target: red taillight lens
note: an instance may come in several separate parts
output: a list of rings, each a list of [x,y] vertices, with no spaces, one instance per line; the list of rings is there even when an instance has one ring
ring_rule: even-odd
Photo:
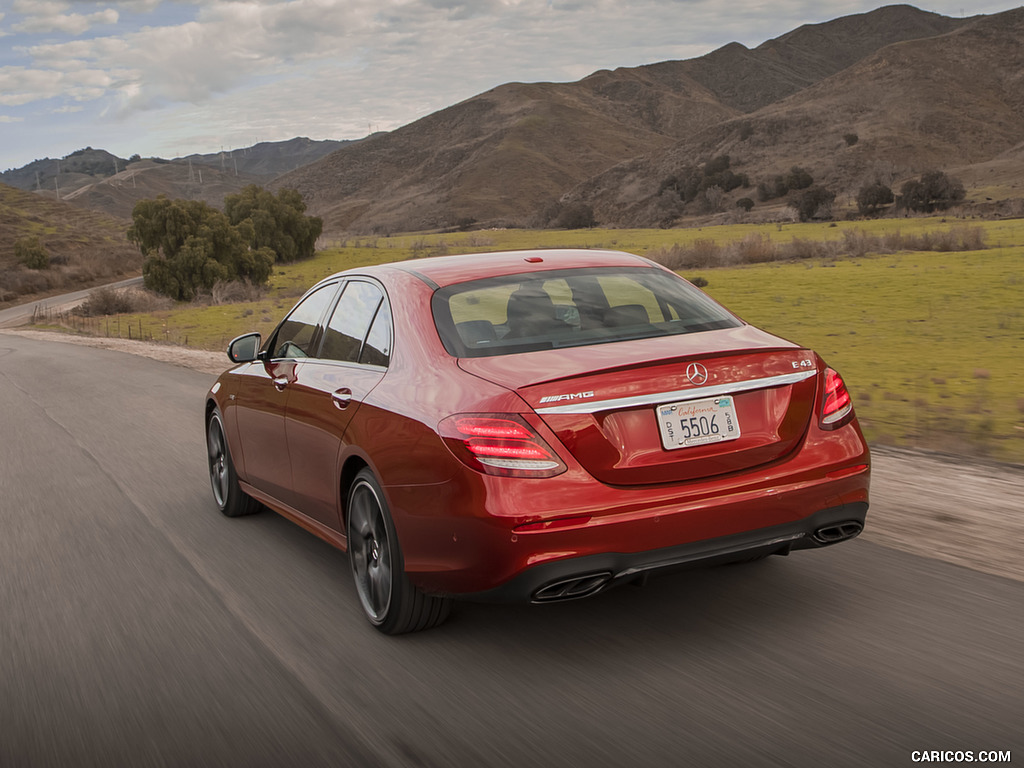
[[[469,467],[487,474],[520,477],[549,477],[565,472],[566,466],[550,447],[522,417],[515,414],[462,414],[445,418],[439,425],[439,432],[446,444],[459,459]]]
[[[823,404],[821,418],[821,426],[827,429],[835,429],[847,423],[853,417],[853,407],[849,393],[840,375],[833,369],[827,368],[825,372],[825,380]]]

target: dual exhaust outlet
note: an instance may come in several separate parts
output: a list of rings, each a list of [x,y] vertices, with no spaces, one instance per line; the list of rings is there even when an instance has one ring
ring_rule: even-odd
[[[593,595],[601,591],[615,579],[615,574],[610,571],[599,571],[566,578],[548,584],[535,591],[531,599],[535,603],[544,603],[577,599]],[[827,546],[854,538],[863,531],[863,523],[856,520],[848,520],[817,528],[809,537],[817,546]],[[784,552],[780,550],[779,554],[786,554],[789,550],[788,546]]]

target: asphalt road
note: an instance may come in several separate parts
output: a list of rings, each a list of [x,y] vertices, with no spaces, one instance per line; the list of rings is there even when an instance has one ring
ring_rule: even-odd
[[[81,304],[96,288],[92,288],[65,294],[36,300],[5,309],[0,310],[0,328],[8,328],[20,326],[30,322],[35,310],[66,311]],[[133,286],[142,286],[143,277],[135,277],[100,287],[118,289]]]
[[[105,350],[0,335],[0,766],[759,766],[911,766],[913,750],[1008,750],[1024,761],[1021,705],[1024,700],[1024,584],[859,541],[755,564],[680,573],[585,601],[551,607],[462,605],[441,629],[393,639],[379,635],[362,619],[343,555],[273,513],[231,521],[218,515],[210,498],[204,458],[202,398],[213,377],[152,360]]]

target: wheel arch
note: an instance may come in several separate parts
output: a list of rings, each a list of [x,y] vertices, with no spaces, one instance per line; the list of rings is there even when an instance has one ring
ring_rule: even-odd
[[[339,507],[341,530],[347,532],[348,502],[349,494],[357,476],[365,468],[377,474],[365,459],[356,453],[347,457],[342,466],[339,477]]]

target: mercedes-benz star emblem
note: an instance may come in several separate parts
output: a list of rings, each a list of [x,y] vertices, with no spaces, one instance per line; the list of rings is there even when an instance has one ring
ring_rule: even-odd
[[[686,370],[686,376],[692,384],[699,386],[707,382],[709,377],[707,369],[702,365],[698,363],[690,363]]]

